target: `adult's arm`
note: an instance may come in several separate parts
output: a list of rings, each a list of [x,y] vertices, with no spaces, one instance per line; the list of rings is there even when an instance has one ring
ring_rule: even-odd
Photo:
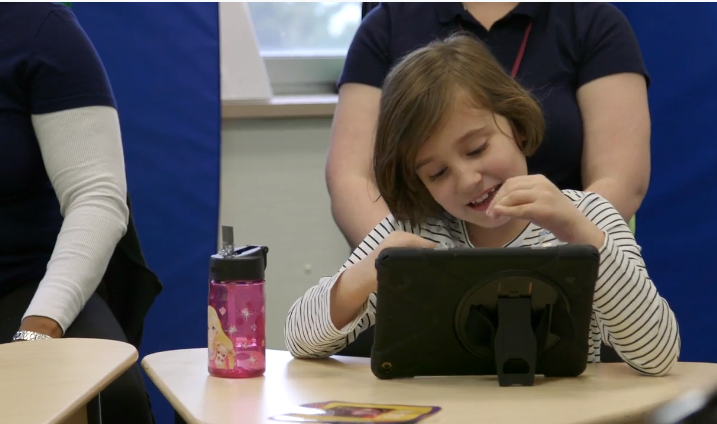
[[[579,65],[577,97],[583,120],[584,132],[584,146],[582,162],[582,173],[584,190],[598,193],[612,203],[625,220],[629,220],[638,210],[648,189],[650,176],[650,120],[647,93],[649,81],[636,37],[627,19],[617,8],[609,4],[594,3],[578,6],[577,14],[583,33],[584,52]]]
[[[57,195],[64,220],[45,274],[23,318],[32,317],[49,318],[58,324],[63,334],[76,318],[101,281],[116,245],[126,232],[129,216],[124,162],[118,116],[115,109],[107,106],[93,106],[32,116],[32,120],[48,175]]]
[[[48,177],[56,193],[64,220],[44,276],[23,318],[20,329],[40,332],[55,337],[61,336],[73,322],[99,284],[116,245],[126,230],[129,213],[126,202],[127,192],[119,123],[113,94],[104,68],[94,47],[70,10],[61,4],[33,4],[33,14],[42,9],[45,14],[28,51],[23,83],[29,90],[29,110]]]
[[[348,83],[341,86],[339,93],[339,99],[333,121],[331,139],[326,168],[326,179],[331,202],[332,214],[336,223],[351,247],[356,247],[370,231],[389,214],[388,208],[377,190],[372,166],[375,128],[377,120],[381,90],[375,87],[356,83]]]
[[[326,180],[331,202],[332,214],[336,223],[351,247],[355,248],[374,227],[389,214],[386,204],[380,197],[376,187],[372,163],[376,124],[378,118],[382,84],[390,65],[389,45],[391,21],[388,6],[381,4],[375,8],[364,18],[351,43],[339,83],[339,98],[333,121],[331,138],[326,167]]]
[[[610,201],[626,221],[636,213],[644,198],[648,188],[650,176],[650,121],[645,80],[641,74],[624,73],[601,78],[587,84],[578,90],[578,99],[584,123],[583,180],[586,191],[596,192]]]

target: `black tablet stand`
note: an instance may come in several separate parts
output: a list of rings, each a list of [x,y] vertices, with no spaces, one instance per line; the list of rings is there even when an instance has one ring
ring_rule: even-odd
[[[500,387],[513,385],[528,386],[534,385],[537,353],[537,341],[531,322],[531,287],[529,286],[524,290],[514,290],[499,290],[497,310],[498,314],[498,323],[494,343],[494,353],[496,364],[496,371]]]

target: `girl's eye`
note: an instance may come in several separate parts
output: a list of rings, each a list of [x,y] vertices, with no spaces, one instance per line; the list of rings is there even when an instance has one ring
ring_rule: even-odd
[[[486,143],[485,143],[478,148],[468,153],[468,156],[475,156],[481,154],[487,148],[488,144]]]
[[[432,181],[433,181],[438,178],[445,173],[445,168],[434,174],[429,176],[429,180]]]

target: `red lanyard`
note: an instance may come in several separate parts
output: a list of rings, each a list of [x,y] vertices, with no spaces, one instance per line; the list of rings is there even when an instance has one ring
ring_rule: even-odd
[[[523,58],[527,43],[528,38],[532,27],[532,20],[527,26],[518,52],[511,72],[511,77],[516,78],[519,69]],[[458,20],[458,24],[461,30],[463,30],[462,22],[459,16]]]

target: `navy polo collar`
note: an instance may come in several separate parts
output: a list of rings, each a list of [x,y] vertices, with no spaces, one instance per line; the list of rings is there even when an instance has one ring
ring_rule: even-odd
[[[462,15],[465,11],[462,2],[436,2],[435,5],[438,17],[441,23],[446,23],[454,21],[457,17]],[[532,2],[521,2],[506,16],[515,15],[523,15],[528,16],[532,19],[535,19],[544,3]]]

